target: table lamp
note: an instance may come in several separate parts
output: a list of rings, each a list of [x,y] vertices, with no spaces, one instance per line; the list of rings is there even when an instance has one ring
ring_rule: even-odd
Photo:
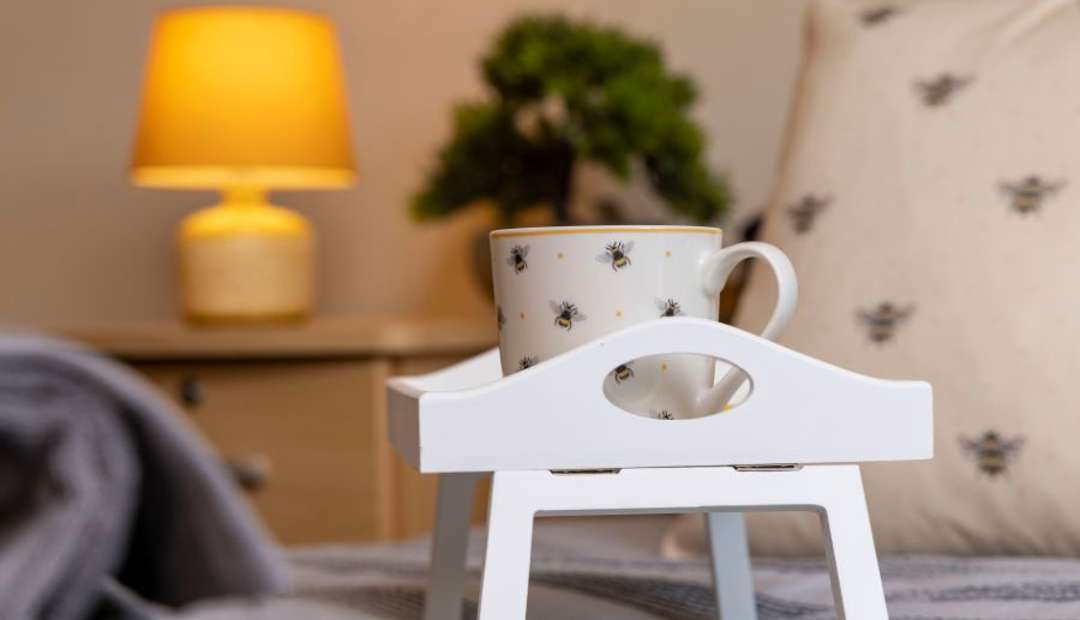
[[[222,202],[185,217],[178,234],[180,297],[185,316],[196,321],[293,319],[308,316],[313,305],[315,240],[311,227],[300,214],[267,203],[267,189],[342,188],[355,180],[342,72],[333,26],[326,18],[298,10],[244,6],[182,8],[165,12],[156,21],[148,53],[139,120],[130,173],[136,186],[221,190]]]

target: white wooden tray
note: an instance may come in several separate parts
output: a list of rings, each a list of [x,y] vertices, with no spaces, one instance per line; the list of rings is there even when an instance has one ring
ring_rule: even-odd
[[[933,455],[932,390],[927,382],[885,380],[868,377],[817,360],[738,329],[712,321],[682,317],[660,319],[629,327],[504,379],[496,349],[445,370],[423,376],[392,379],[388,384],[390,438],[396,450],[420,472],[480,472],[502,470],[561,470],[697,466],[849,463],[869,461],[930,459]],[[657,420],[631,414],[613,405],[602,393],[603,378],[617,365],[636,358],[665,353],[696,353],[724,359],[742,368],[752,381],[748,400],[726,413],[689,420]]]

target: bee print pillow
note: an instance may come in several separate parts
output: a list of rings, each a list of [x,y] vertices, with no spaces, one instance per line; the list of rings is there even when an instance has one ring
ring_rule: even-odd
[[[1080,430],[1080,154],[1075,128],[1080,127],[1080,3],[1027,0],[988,0],[980,2],[814,0],[807,11],[807,50],[778,182],[764,220],[763,237],[791,256],[800,280],[800,308],[780,342],[797,350],[871,376],[929,380],[935,389],[935,458],[930,462],[869,464],[862,469],[875,536],[881,552],[1012,553],[1080,556],[1080,452],[1074,444]],[[798,513],[752,514],[749,521],[754,551],[770,554],[821,553],[818,518]],[[770,275],[756,269],[742,298],[737,323],[747,329],[760,329],[773,302]],[[687,519],[668,538],[670,552],[705,549],[697,519]]]

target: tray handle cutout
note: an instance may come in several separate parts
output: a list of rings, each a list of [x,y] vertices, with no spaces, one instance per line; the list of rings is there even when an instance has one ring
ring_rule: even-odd
[[[617,408],[631,414],[661,421],[693,419],[730,411],[747,400],[754,388],[745,370],[727,360],[716,356],[694,353],[674,353],[649,355],[626,361],[607,371],[603,378],[603,392],[606,399]],[[716,384],[716,377],[726,377],[736,372],[741,379],[720,401],[710,388]]]

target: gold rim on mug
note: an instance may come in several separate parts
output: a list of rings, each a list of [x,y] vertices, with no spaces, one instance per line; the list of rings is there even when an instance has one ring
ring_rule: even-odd
[[[722,234],[722,229],[713,227],[701,226],[667,225],[614,225],[610,226],[576,226],[532,227],[499,229],[490,232],[490,238],[524,236],[618,233],[679,233]]]

